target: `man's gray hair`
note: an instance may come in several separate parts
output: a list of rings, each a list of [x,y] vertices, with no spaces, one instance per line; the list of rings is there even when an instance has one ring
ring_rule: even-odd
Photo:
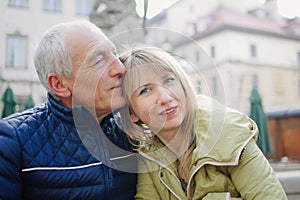
[[[35,51],[34,58],[34,62],[37,73],[40,80],[43,85],[46,89],[55,99],[59,99],[51,89],[48,83],[48,75],[53,72],[65,77],[71,77],[73,72],[72,61],[70,50],[66,44],[66,39],[68,31],[73,27],[79,27],[90,30],[96,32],[102,32],[97,26],[90,22],[86,20],[77,20],[72,22],[62,23],[54,26],[45,32]]]

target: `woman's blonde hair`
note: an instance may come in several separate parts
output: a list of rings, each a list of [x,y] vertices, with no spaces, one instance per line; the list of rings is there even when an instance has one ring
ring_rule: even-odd
[[[147,46],[137,47],[123,53],[120,57],[121,62],[124,64],[127,71],[124,77],[122,86],[123,94],[126,99],[126,104],[120,111],[120,122],[123,129],[130,138],[135,141],[134,143],[138,149],[154,143],[154,137],[149,137],[145,136],[145,128],[142,127],[140,123],[133,123],[130,117],[131,112],[130,99],[131,95],[143,80],[141,78],[137,69],[140,67],[144,67],[145,69],[144,73],[150,72],[150,73],[161,74],[162,69],[164,71],[172,72],[180,81],[186,97],[186,113],[179,131],[181,133],[186,135],[186,141],[184,142],[187,147],[190,145],[194,137],[193,125],[197,116],[197,105],[196,96],[192,86],[186,74],[177,60],[164,50],[155,47]]]

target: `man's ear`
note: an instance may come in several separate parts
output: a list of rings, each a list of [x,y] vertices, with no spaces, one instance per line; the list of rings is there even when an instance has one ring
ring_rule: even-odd
[[[59,75],[55,73],[50,73],[48,76],[48,83],[53,92],[59,97],[64,98],[70,97],[72,93],[68,87],[67,86],[65,79]]]

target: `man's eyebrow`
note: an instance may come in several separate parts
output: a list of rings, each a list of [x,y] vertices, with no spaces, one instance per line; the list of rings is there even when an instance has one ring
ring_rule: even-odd
[[[89,53],[88,58],[93,58],[99,55],[104,54],[105,50],[100,48],[97,48],[93,50]]]
[[[112,43],[108,42],[104,42],[98,45],[87,53],[87,55],[83,63],[88,64],[92,62],[97,56],[102,55],[108,52],[116,51],[116,48]]]
[[[92,62],[94,58],[100,55],[104,54],[105,50],[101,48],[97,48],[95,49],[94,49],[88,52],[86,57],[84,61],[84,63],[88,63],[87,64]]]

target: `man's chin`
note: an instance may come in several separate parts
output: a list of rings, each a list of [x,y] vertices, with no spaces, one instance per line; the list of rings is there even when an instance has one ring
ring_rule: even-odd
[[[111,102],[111,105],[112,111],[115,111],[123,107],[125,104],[126,103],[125,98],[121,97],[119,98],[113,98]]]

